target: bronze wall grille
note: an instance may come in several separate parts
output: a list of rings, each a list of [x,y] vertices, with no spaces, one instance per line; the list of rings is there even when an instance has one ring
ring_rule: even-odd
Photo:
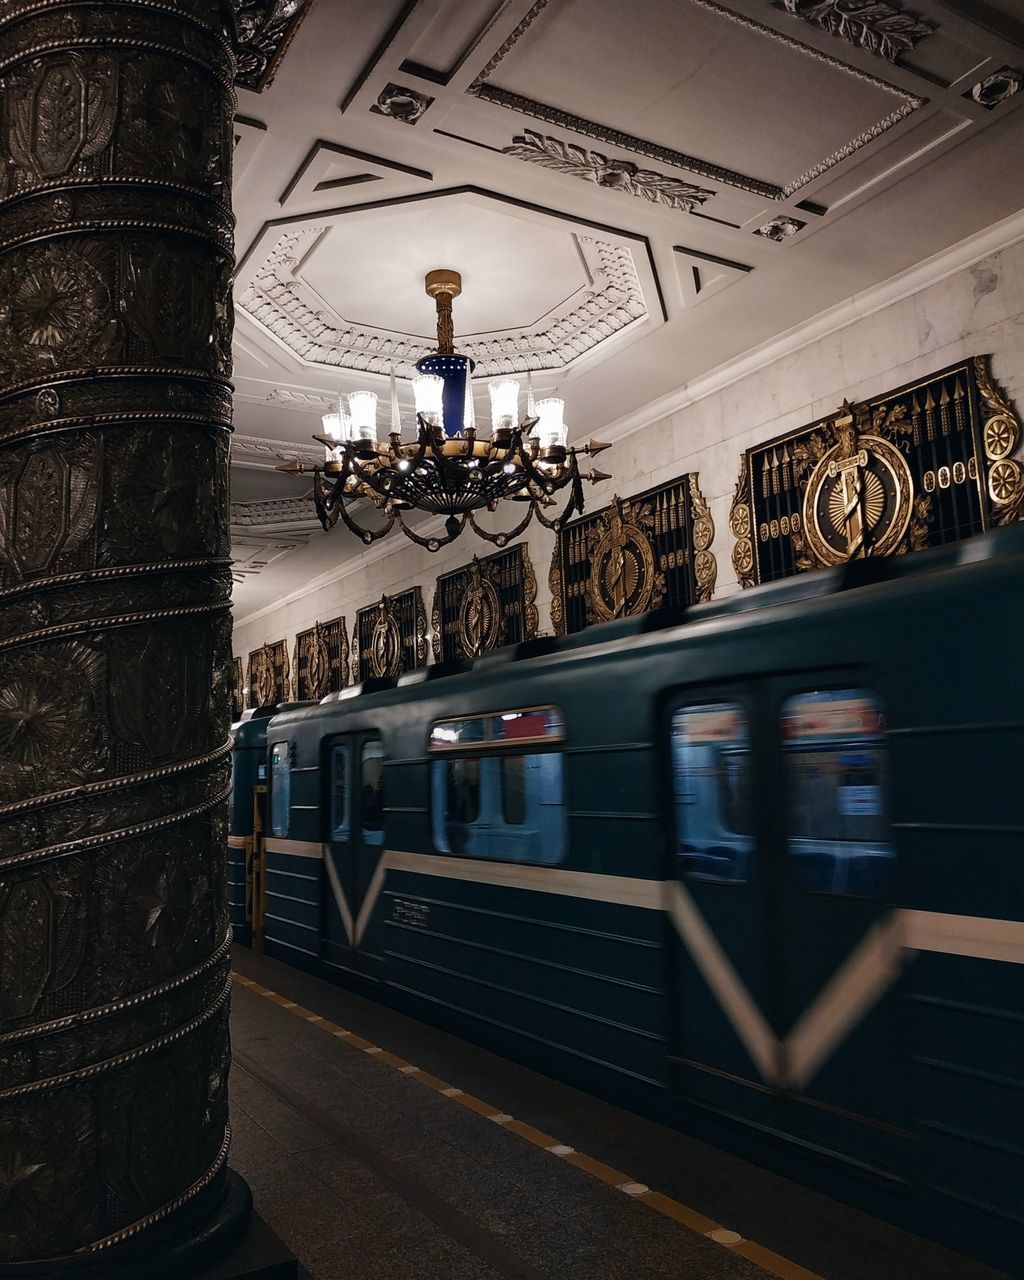
[[[420,588],[416,587],[394,596],[382,596],[380,601],[357,612],[353,635],[351,662],[353,682],[374,678],[394,677],[427,664],[426,617]]]
[[[959,541],[994,525],[1020,519],[1024,502],[1024,471],[1013,455],[1020,445],[1021,429],[1017,415],[991,376],[988,357],[976,357],[862,404],[846,404],[838,413],[746,451],[729,520],[734,538],[733,563],[742,586],[773,581],[805,570],[843,563],[850,559],[898,554]]]
[[[718,567],[710,549],[715,529],[694,473],[624,500],[616,496],[606,508],[566,525],[557,536],[549,580],[552,593],[552,620],[556,634],[571,634],[593,624],[649,611],[662,606],[686,605],[712,597]]]
[[[469,564],[437,578],[432,615],[433,646],[435,661],[457,661],[472,658],[505,645],[528,639],[537,633],[539,617],[535,602],[537,590],[536,579],[525,543],[518,544],[491,556],[473,559]]]
[[[270,643],[266,643],[257,650],[250,652],[248,659],[248,705],[253,708],[281,703],[289,700],[291,691],[289,678],[290,668],[287,645],[285,639]]]
[[[349,643],[345,618],[337,618],[325,623],[317,622],[314,627],[296,636],[293,660],[294,699],[301,701],[322,699],[326,694],[342,689],[349,682]]]

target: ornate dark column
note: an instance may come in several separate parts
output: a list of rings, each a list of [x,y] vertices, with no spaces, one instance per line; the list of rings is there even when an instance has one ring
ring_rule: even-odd
[[[233,102],[232,14],[228,0],[0,0],[0,1004],[0,1273],[28,1260],[65,1258],[89,1275],[157,1274],[149,1262],[244,1213],[244,1191],[226,1172],[229,966],[224,857],[231,668],[227,453],[230,416],[232,221],[229,205]],[[183,1277],[192,1263],[179,1256],[170,1271]]]

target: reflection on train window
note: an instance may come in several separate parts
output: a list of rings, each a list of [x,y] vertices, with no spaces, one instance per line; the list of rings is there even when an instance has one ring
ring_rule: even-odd
[[[475,745],[483,742],[487,736],[487,725],[484,718],[473,718],[469,719],[456,719],[439,722],[432,727],[430,745],[432,749],[450,749]]]
[[[498,754],[469,756],[433,761],[431,768],[433,843],[440,852],[461,856],[551,865],[562,861],[566,845],[566,830],[562,755],[552,751],[539,754],[508,756]]]
[[[563,741],[565,734],[563,717],[556,707],[543,706],[468,718],[453,719],[437,722],[432,726],[429,745],[431,752],[464,750],[476,746],[498,748],[506,744],[519,745],[530,743],[553,743]]]
[[[349,826],[349,749],[347,745],[338,745],[333,748],[331,753],[330,798],[330,819],[332,836],[336,839],[347,839]]]
[[[360,823],[364,842],[371,845],[382,845],[383,838],[383,746],[380,740],[364,741],[361,754]]]
[[[677,826],[679,871],[690,878],[738,884],[746,879],[748,859],[753,846],[749,736],[748,720],[744,708],[737,703],[724,701],[683,708],[674,713],[672,724],[672,750]]]
[[[816,892],[874,898],[889,897],[894,864],[884,812],[885,716],[876,696],[862,689],[835,689],[798,694],[783,704],[781,724],[787,787],[789,850],[798,877],[804,886]]]
[[[505,823],[511,825],[521,825],[525,822],[526,804],[524,757],[518,756],[510,756],[501,758],[501,773],[502,816]]]
[[[290,775],[288,743],[277,743],[272,746],[270,763],[271,773],[271,834],[279,837],[287,835],[290,798]]]

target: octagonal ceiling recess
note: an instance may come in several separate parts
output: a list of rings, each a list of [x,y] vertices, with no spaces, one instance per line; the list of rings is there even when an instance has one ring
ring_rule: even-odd
[[[542,210],[521,208],[495,195],[462,191],[391,204],[343,211],[295,228],[269,230],[247,263],[248,281],[238,306],[303,362],[384,374],[393,365],[402,376],[411,376],[416,361],[436,348],[434,308],[422,289],[425,273],[439,266],[451,266],[463,275],[463,292],[455,308],[457,348],[475,359],[480,376],[565,367],[650,316],[632,245],[608,230],[587,235],[579,223]]]

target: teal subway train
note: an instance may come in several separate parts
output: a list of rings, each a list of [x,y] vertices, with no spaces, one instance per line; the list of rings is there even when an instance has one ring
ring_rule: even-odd
[[[393,1006],[1006,1268],[1019,1269],[1024,1223],[1024,824],[1020,797],[1024,734],[1020,639],[1024,632],[1024,528],[1017,526],[934,552],[809,574],[670,616],[655,613],[499,651],[458,670],[431,667],[390,682],[367,683],[241,726],[237,739],[233,833],[244,855],[260,762],[266,761],[265,836],[248,847],[263,886],[244,919],[267,954],[373,995]]]

